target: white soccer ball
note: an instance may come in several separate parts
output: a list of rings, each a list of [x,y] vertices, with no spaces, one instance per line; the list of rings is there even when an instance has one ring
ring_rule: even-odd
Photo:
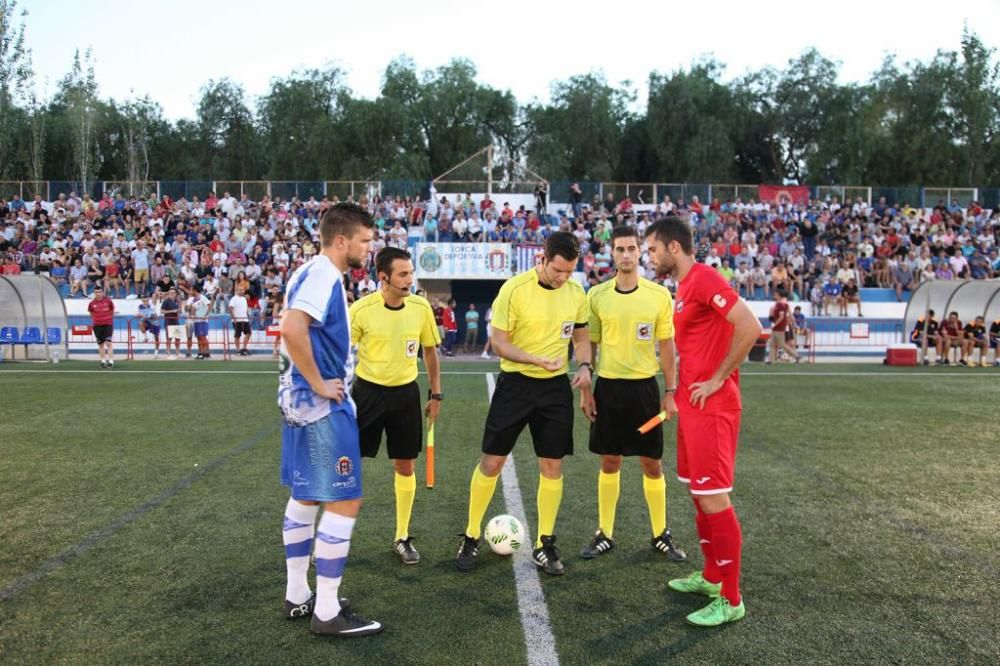
[[[524,529],[520,521],[514,516],[505,514],[492,517],[485,528],[484,537],[492,550],[499,555],[509,555],[521,548],[525,535]]]

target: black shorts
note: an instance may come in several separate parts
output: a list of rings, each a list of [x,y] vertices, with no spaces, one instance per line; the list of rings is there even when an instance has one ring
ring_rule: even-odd
[[[568,377],[564,375],[546,379],[531,378],[519,373],[500,372],[486,421],[482,445],[482,453],[500,456],[509,455],[525,425],[529,426],[536,455],[540,458],[560,459],[573,453],[573,426],[574,404],[572,391]]]
[[[417,381],[394,387],[386,387],[357,377],[352,388],[352,398],[356,404],[361,454],[365,457],[375,457],[379,450],[384,430],[387,441],[387,452],[390,459],[415,459],[422,449],[422,437],[423,413]]]
[[[661,399],[659,385],[654,377],[638,380],[597,378],[594,389],[595,404],[598,418],[591,424],[589,446],[591,452],[602,455],[641,456],[661,460],[663,452],[663,428],[660,424],[642,436],[636,429],[661,411]]]
[[[248,337],[251,335],[250,325],[248,321],[234,321],[233,325],[235,333],[235,338],[239,338],[244,335]]]
[[[112,341],[114,327],[111,325],[95,325],[93,328],[93,334],[98,344]]]

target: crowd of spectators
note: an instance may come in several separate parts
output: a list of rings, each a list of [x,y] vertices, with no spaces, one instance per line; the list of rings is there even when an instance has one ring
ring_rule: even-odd
[[[668,214],[688,218],[696,235],[698,260],[715,267],[748,299],[771,299],[778,288],[788,292],[792,301],[812,301],[816,312],[828,312],[862,287],[893,288],[900,299],[923,280],[985,279],[1000,275],[1000,210],[941,202],[931,209],[918,209],[906,204],[822,201],[801,205],[736,201],[663,200],[651,207],[609,197],[585,204],[578,187],[571,187],[571,200],[565,207],[547,205],[545,188],[537,187],[533,209],[468,194],[431,195],[429,199],[398,197],[362,197],[356,202],[371,211],[377,228],[372,255],[387,245],[405,248],[416,242],[504,242],[540,246],[553,230],[571,230],[581,241],[580,269],[589,288],[613,275],[609,239],[615,224],[634,224],[641,232],[653,221]],[[111,297],[156,295],[173,287],[188,293],[198,284],[216,312],[225,312],[228,300],[240,287],[262,314],[293,270],[319,252],[317,220],[336,199],[252,199],[209,192],[203,200],[105,195],[99,200],[71,193],[48,203],[36,195],[34,201],[0,200],[0,274],[32,271],[49,276],[68,297],[87,297],[99,283]],[[366,267],[350,272],[351,297],[359,297],[376,289],[372,260]],[[645,256],[646,276],[655,278]]]

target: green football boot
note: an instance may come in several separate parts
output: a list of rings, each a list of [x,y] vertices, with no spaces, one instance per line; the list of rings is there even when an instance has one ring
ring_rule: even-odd
[[[746,612],[742,598],[735,608],[726,598],[720,596],[716,598],[707,606],[686,616],[687,622],[695,626],[712,627],[744,619]]]
[[[679,592],[695,594],[702,594],[709,597],[719,597],[721,590],[721,583],[711,583],[705,580],[701,571],[697,571],[684,578],[671,579],[668,583],[669,588]]]

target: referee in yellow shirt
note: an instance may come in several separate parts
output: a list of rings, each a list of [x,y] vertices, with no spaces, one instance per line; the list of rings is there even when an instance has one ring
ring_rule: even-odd
[[[350,308],[351,337],[358,350],[358,366],[351,394],[357,409],[361,454],[365,457],[376,457],[385,431],[387,442],[387,452],[395,467],[396,533],[392,548],[404,564],[417,564],[420,558],[409,533],[409,525],[416,488],[414,462],[422,448],[422,423],[424,414],[432,421],[437,417],[443,397],[437,348],[441,341],[430,304],[422,297],[410,294],[413,278],[413,265],[407,251],[387,246],[376,256],[376,271],[381,285],[377,291],[355,302]],[[421,346],[430,386],[427,404],[423,409],[416,379],[418,351]]]
[[[581,390],[583,403],[590,402],[591,350],[587,333],[587,305],[583,289],[572,277],[580,252],[578,240],[569,232],[554,232],[546,241],[541,265],[507,280],[494,301],[491,340],[494,351],[501,359],[501,370],[486,420],[480,460],[471,479],[468,522],[455,563],[460,571],[472,570],[477,556],[482,522],[504,464],[525,426],[529,427],[541,471],[537,496],[538,522],[533,560],[546,574],[559,575],[565,571],[555,544],[554,528],[562,495],[562,457],[573,454],[573,386]],[[568,377],[568,345],[572,339],[579,367],[571,383]]]
[[[583,406],[585,415],[591,420],[589,449],[602,457],[598,483],[599,528],[592,540],[581,552],[583,559],[593,559],[615,548],[613,537],[616,506],[620,491],[620,472],[623,456],[638,456],[643,473],[643,486],[652,532],[652,547],[674,561],[684,561],[687,555],[674,545],[666,521],[666,488],[661,466],[663,447],[663,429],[660,424],[646,434],[639,434],[636,428],[662,409],[670,419],[677,411],[673,396],[676,387],[674,334],[672,297],[667,288],[639,276],[640,239],[632,226],[618,226],[613,230],[611,239],[616,277],[590,289],[587,297],[589,309],[589,335],[597,360],[597,377],[592,396]],[[666,387],[662,399],[655,375],[662,369]],[[659,364],[656,357],[657,346],[659,350]]]

